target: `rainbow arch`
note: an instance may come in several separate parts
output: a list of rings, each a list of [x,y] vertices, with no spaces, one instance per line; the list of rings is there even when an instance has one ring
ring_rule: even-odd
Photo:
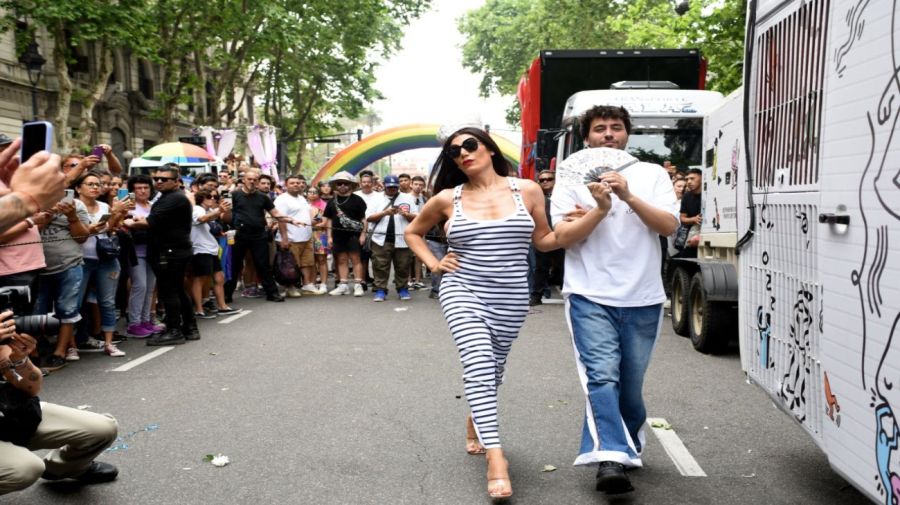
[[[312,184],[316,184],[320,180],[327,180],[335,174],[341,171],[346,171],[354,175],[366,167],[383,158],[404,151],[414,149],[440,147],[437,136],[440,125],[434,124],[410,124],[383,130],[372,134],[348,146],[337,153],[331,160],[321,167],[312,180]],[[490,135],[499,146],[503,155],[516,168],[519,164],[519,148],[508,139],[494,133]]]

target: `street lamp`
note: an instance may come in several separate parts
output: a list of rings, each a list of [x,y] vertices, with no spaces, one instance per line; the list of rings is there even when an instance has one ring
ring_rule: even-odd
[[[24,65],[28,73],[28,78],[31,85],[33,116],[37,120],[37,92],[36,87],[41,75],[42,68],[46,61],[39,52],[39,48],[36,41],[32,40],[28,45],[25,51],[19,58],[19,62]]]

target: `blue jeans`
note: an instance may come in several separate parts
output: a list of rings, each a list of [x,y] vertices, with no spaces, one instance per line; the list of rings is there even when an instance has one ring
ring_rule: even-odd
[[[567,299],[567,316],[572,334],[580,380],[586,395],[586,411],[580,449],[575,464],[580,465],[609,461],[615,461],[629,467],[642,467],[640,456],[644,445],[643,426],[646,420],[646,412],[642,395],[643,380],[662,323],[662,304],[639,307],[614,307],[598,304],[582,296],[572,294]]]
[[[63,323],[76,323],[81,320],[80,310],[81,306],[82,283],[83,271],[81,265],[75,265],[65,270],[57,273],[46,275],[40,275],[39,289],[34,313],[41,314],[48,313],[52,309],[56,317]]]
[[[426,244],[428,245],[429,249],[435,256],[438,260],[442,260],[447,253],[447,245],[443,242],[428,240],[426,240]],[[431,292],[438,295],[442,274],[431,272]]]
[[[79,296],[79,300],[83,300],[89,284],[93,280],[96,291],[101,318],[101,332],[115,332],[117,319],[116,314],[115,298],[120,270],[118,259],[102,261],[94,259],[85,258],[83,267],[83,279]]]

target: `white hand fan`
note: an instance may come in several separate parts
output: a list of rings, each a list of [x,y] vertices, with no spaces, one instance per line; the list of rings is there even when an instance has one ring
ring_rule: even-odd
[[[602,173],[613,171],[620,171],[638,162],[635,157],[622,150],[604,147],[587,148],[573,154],[560,163],[557,167],[557,183],[568,185],[581,185],[597,181]]]

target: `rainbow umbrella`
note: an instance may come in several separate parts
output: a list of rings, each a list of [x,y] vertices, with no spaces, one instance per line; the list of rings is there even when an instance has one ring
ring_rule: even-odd
[[[140,159],[159,162],[160,164],[171,163],[185,164],[190,163],[205,163],[216,160],[206,150],[196,145],[179,142],[171,142],[157,145],[145,152]]]

